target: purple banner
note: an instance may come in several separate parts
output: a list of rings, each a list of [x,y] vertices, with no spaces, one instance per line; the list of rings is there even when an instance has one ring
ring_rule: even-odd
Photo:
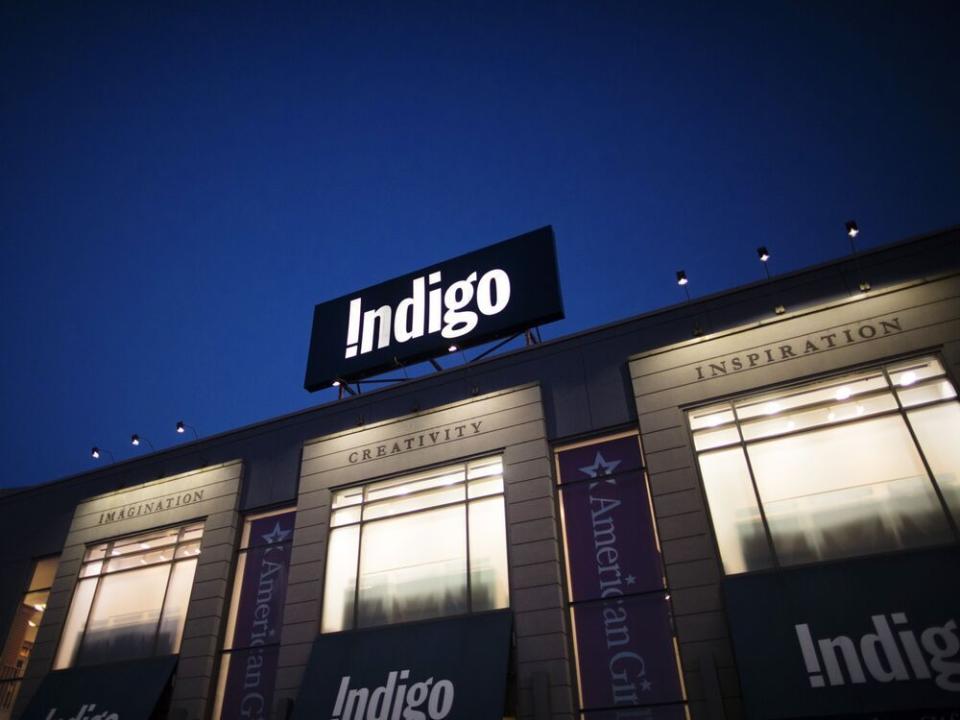
[[[295,519],[295,511],[254,520],[251,524],[239,595],[230,659],[221,712],[223,720],[257,717],[267,717],[271,714],[279,645]]]
[[[559,453],[560,487],[575,629],[582,709],[596,708],[597,718],[672,718],[685,716],[684,706],[645,708],[636,706],[683,702],[663,573],[637,437],[626,437],[591,444]]]
[[[655,536],[638,443],[636,437],[626,437],[559,452],[561,491],[570,579],[573,602],[664,589],[663,571]]]
[[[678,672],[667,600],[663,594],[612,599],[573,606],[582,695],[581,703],[584,708],[608,708],[684,701]],[[641,714],[622,717],[646,717]]]

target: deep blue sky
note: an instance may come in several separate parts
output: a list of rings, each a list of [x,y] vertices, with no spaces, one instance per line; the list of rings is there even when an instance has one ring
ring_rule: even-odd
[[[309,395],[302,387],[313,304],[549,223],[555,228],[568,319],[542,329],[548,339],[681,300],[673,271],[686,267],[695,296],[761,278],[754,248],[769,245],[777,273],[845,254],[844,220],[858,218],[864,248],[960,222],[960,3],[817,2],[766,3],[732,9],[723,3],[504,2],[250,3],[31,2],[3,0],[0,22],[0,415],[1,487],[42,482],[94,467],[88,448],[98,443],[121,459],[135,454],[128,436],[137,431],[161,448],[183,440],[171,430],[181,417],[207,435],[331,400],[335,390]]]

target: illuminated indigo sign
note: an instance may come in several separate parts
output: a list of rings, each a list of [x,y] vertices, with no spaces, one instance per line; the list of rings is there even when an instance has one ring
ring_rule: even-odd
[[[313,391],[329,386],[334,380],[355,380],[408,363],[421,361],[446,352],[453,345],[462,348],[507,336],[539,324],[563,318],[553,232],[549,226],[316,306],[304,388]]]

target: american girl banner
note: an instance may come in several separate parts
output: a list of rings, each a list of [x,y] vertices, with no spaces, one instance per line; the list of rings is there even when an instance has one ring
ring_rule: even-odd
[[[661,559],[659,553],[638,441],[635,435],[586,445],[557,453],[571,601],[576,637],[582,708],[613,709],[683,701]],[[662,707],[658,716],[672,717],[670,710]],[[679,717],[684,717],[683,707],[673,706]]]
[[[296,512],[292,512],[252,520],[239,591],[239,599],[224,692],[221,715],[222,720],[269,716],[271,712],[280,638]]]

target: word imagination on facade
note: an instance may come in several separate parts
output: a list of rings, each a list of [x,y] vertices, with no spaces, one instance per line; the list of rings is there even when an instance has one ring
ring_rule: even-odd
[[[204,490],[198,489],[169,495],[158,499],[129,504],[115,510],[105,511],[100,513],[97,525],[101,525],[119,521],[127,520],[189,505],[203,500]]]
[[[383,458],[413,450],[420,449],[478,434],[481,429],[483,420],[470,420],[462,423],[445,426],[362,447],[349,452],[347,458],[350,465]]]
[[[341,381],[352,381],[447,353],[453,341],[458,349],[504,337],[564,317],[552,227],[546,227],[424,269],[315,306],[305,386],[311,392]]]
[[[872,322],[864,322],[846,327],[817,332],[798,339],[753,349],[700,365],[695,366],[696,381],[711,379],[816,353],[823,352],[893,334],[903,332],[899,317],[890,317]]]

